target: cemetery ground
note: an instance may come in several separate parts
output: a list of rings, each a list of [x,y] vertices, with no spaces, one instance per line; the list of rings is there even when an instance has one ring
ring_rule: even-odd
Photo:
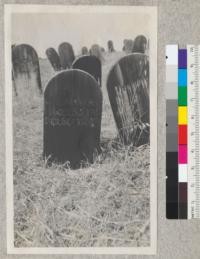
[[[42,158],[43,144],[43,97],[32,95],[25,90],[21,96],[13,97],[14,159],[14,231],[16,247],[115,247],[120,246],[127,247],[150,246],[150,194],[149,145],[143,145],[133,150],[117,143],[117,132],[106,89],[106,79],[110,68],[118,58],[125,54],[121,52],[106,53],[102,69],[102,81],[103,103],[101,134],[102,152],[95,160],[94,164],[82,169],[74,170],[61,165],[53,164],[50,168]],[[40,66],[43,90],[48,81],[55,73],[47,59],[40,59]]]

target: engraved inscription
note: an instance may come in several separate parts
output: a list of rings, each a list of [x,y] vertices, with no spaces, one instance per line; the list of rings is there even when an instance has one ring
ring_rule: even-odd
[[[73,102],[73,103],[60,106],[60,105],[56,107],[55,112],[50,116],[45,116],[44,121],[45,125],[50,125],[54,127],[57,126],[66,126],[70,127],[75,126],[88,126],[93,128],[96,124],[98,121],[101,114],[94,102],[89,102],[86,104],[77,103]]]

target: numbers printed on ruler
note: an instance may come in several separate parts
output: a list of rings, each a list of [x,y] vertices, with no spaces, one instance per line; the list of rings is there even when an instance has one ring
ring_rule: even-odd
[[[200,143],[200,92],[200,46],[190,45],[187,46],[188,74],[188,121],[189,119],[188,128],[188,219],[195,218],[200,218],[200,155],[199,151]]]

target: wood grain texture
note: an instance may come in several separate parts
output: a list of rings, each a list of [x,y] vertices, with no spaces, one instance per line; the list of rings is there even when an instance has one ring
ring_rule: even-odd
[[[146,125],[149,124],[149,65],[148,56],[141,54],[131,54],[122,58],[114,65],[109,74],[107,81],[107,87],[109,98],[116,123],[121,140],[126,144],[136,146],[147,143],[149,140],[149,126]]]

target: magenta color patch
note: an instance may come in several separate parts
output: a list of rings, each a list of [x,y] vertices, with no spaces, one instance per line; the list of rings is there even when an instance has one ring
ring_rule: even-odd
[[[187,162],[187,145],[179,145],[178,148],[178,156],[179,164],[186,164]]]

